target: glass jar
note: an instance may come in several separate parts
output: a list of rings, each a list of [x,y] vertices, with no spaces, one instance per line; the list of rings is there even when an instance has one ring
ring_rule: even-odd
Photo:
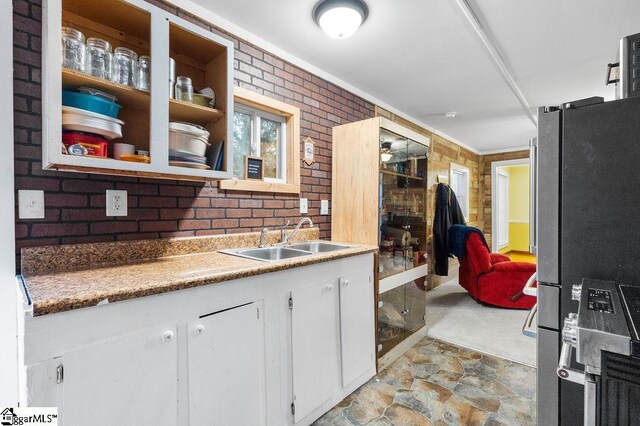
[[[134,87],[134,81],[136,73],[137,63],[137,54],[130,49],[123,47],[119,47],[114,50],[113,60],[112,81],[117,83]]]
[[[87,41],[86,53],[87,53],[85,72],[93,76],[107,80],[111,79],[112,67],[112,49],[110,43],[104,40],[97,38],[89,38]]]
[[[193,95],[194,91],[192,81],[189,77],[183,76],[179,76],[176,78],[175,93],[175,99],[191,102],[193,101]]]
[[[84,71],[85,67],[85,37],[83,33],[71,27],[62,27],[62,49],[63,67],[78,71]]]
[[[150,81],[151,61],[149,56],[140,56],[137,67],[136,76],[136,88],[140,90],[146,91],[150,91]]]

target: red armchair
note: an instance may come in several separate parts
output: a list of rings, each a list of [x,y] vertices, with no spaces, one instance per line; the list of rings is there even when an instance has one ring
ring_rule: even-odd
[[[482,241],[482,237],[476,233],[472,233],[467,236],[464,258],[460,259],[459,278],[460,285],[465,288],[474,299],[487,304],[505,308],[518,309],[530,309],[536,304],[536,297],[520,294],[527,281],[536,270],[536,264],[524,262],[512,262],[508,256],[497,253],[490,253]]]

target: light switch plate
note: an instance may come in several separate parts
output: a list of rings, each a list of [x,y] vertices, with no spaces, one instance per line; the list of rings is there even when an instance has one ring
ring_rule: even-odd
[[[40,190],[19,190],[18,195],[19,219],[43,219],[45,215],[44,191]]]
[[[321,207],[320,214],[323,215],[328,215],[329,213],[329,204],[328,200],[321,200]]]
[[[119,190],[106,190],[106,216],[127,216],[128,205],[127,204],[127,191]]]
[[[308,199],[304,198],[301,198],[300,201],[300,213],[304,214],[308,213]]]

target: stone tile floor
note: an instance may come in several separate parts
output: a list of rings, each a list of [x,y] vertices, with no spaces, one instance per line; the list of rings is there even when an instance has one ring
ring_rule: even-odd
[[[387,368],[337,405],[314,424],[318,426],[388,425],[405,426],[438,425],[535,425],[535,400],[536,372],[534,368],[429,338],[425,338]]]

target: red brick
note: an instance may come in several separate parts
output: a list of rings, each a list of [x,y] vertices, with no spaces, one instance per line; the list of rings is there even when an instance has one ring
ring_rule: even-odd
[[[240,222],[240,227],[246,228],[247,227],[260,227],[264,224],[262,219],[258,219],[252,218],[254,219],[241,219]]]
[[[154,232],[169,231],[173,231],[178,229],[177,225],[177,221],[155,221],[151,222],[145,221],[140,223],[140,232]]]
[[[230,209],[226,210],[226,217],[231,218],[248,218],[252,217],[252,210],[250,209]]]
[[[215,219],[222,218],[226,217],[226,211],[222,209],[212,208],[205,209],[201,208],[196,210],[196,218],[201,219]]]
[[[92,234],[112,234],[134,232],[138,231],[138,223],[129,221],[130,222],[111,221],[109,222],[99,222],[91,224],[90,228]]]
[[[221,229],[237,228],[239,223],[237,219],[215,219],[211,221],[211,227]]]
[[[190,220],[181,220],[179,223],[179,229],[182,230],[209,229],[211,226],[211,220],[194,220],[188,219]]]
[[[31,235],[33,237],[47,237],[54,236],[77,235],[86,235],[88,232],[88,227],[86,223],[50,223],[42,224],[38,223],[33,225],[32,224]]]
[[[195,214],[195,209],[161,209],[160,212],[160,220],[183,219],[189,219],[194,218]]]

